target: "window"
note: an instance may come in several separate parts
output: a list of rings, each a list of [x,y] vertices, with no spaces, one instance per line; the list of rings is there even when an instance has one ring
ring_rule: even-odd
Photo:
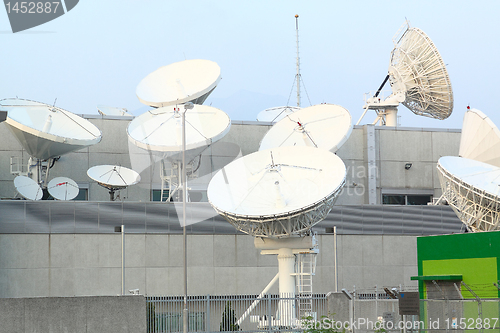
[[[399,205],[426,205],[430,202],[432,202],[432,195],[408,194],[382,194],[382,204]]]
[[[161,198],[161,190],[157,189],[153,189],[151,195],[152,201],[162,201]],[[163,193],[163,202],[164,200],[165,202],[169,195],[169,190],[164,190]],[[173,201],[173,197],[169,200],[172,202]]]
[[[88,189],[86,188],[79,188],[79,192],[78,195],[72,200],[87,201],[88,199]]]
[[[208,202],[206,191],[199,191],[193,190],[188,192],[189,196],[188,202]],[[161,190],[153,189],[151,195],[152,201],[161,201]],[[169,195],[169,190],[164,190],[163,197],[163,199],[165,202]],[[177,194],[176,194],[169,200],[172,202],[178,199]]]

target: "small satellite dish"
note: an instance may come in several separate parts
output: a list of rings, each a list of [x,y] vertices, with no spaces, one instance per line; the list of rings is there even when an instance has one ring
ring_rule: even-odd
[[[121,166],[115,165],[100,165],[89,168],[87,172],[87,175],[101,186],[109,190],[111,202],[115,199],[114,195],[115,191],[123,189],[127,187],[135,184],[139,182],[141,178],[139,174],[133,170]]]
[[[79,193],[79,187],[75,181],[67,177],[56,177],[51,180],[48,184],[47,189],[49,193],[54,199],[61,200],[71,200],[75,198]]]
[[[443,196],[462,222],[466,225],[469,230],[474,232],[481,231],[489,231],[500,230],[500,168],[493,165],[465,158],[453,156],[443,156],[438,161],[437,168],[441,186],[443,192]]]
[[[26,176],[17,176],[14,180],[14,185],[19,194],[26,199],[31,200],[38,200],[42,199],[43,195],[43,191],[40,185],[32,179]]]
[[[100,142],[102,136],[100,130],[94,125],[87,120],[60,108],[42,103],[27,100],[17,99],[5,99],[0,101],[0,108],[8,111],[6,123],[14,135],[26,150],[30,156],[41,160],[45,160],[59,156]]]
[[[136,90],[136,94],[140,101],[147,105],[155,107],[161,107],[185,103],[190,101],[195,104],[202,104],[208,96],[215,88],[221,79],[220,68],[215,62],[207,60],[196,59],[194,60],[186,60],[161,67],[148,75],[139,83]]]
[[[264,122],[277,122],[289,115],[301,109],[300,107],[287,106],[284,106],[280,107],[271,108],[261,111],[257,116],[257,121]]]
[[[128,113],[128,110],[124,108],[120,108],[107,106],[99,105],[97,107],[99,114],[103,115],[104,116],[119,116],[130,117],[134,117],[132,114]]]
[[[237,159],[224,167],[214,176],[208,186],[207,193],[209,201],[216,211],[240,231],[259,237],[286,237],[296,234],[306,234],[312,226],[324,219],[331,209],[337,197],[345,183],[346,173],[345,165],[338,156],[324,149],[299,146],[297,147],[281,147],[256,152]]]
[[[409,23],[405,22],[406,28],[398,39],[394,40],[395,46],[391,54],[388,74],[375,95],[366,101],[365,110],[357,124],[359,124],[369,108],[377,111],[377,118],[374,123],[380,122],[388,126],[397,126],[397,108],[400,102],[417,115],[425,116],[442,120],[447,118],[451,115],[453,108],[453,96],[451,84],[447,70],[442,58],[432,40],[421,30],[417,28],[410,28]],[[383,100],[378,96],[387,81],[391,83],[392,94]]]
[[[482,112],[476,109],[469,109],[464,116],[460,145],[459,156],[490,164],[495,166],[500,167],[500,132],[496,125]]]
[[[266,134],[261,142],[259,150],[263,150],[277,147],[288,146],[309,146],[329,150],[335,153],[340,147],[347,140],[351,133],[352,129],[352,122],[350,114],[348,110],[338,105],[330,104],[320,104],[314,106],[303,108],[284,118],[274,125]]]
[[[186,150],[189,157],[193,158],[203,151],[206,147],[224,137],[229,131],[231,122],[229,116],[222,111],[213,107],[195,104],[192,110],[184,111],[182,104],[180,107],[170,106],[151,110],[137,117],[130,122],[127,131],[130,141],[135,145],[145,150],[152,151],[163,152],[173,160],[180,160],[182,148],[182,116],[181,112],[186,112]]]

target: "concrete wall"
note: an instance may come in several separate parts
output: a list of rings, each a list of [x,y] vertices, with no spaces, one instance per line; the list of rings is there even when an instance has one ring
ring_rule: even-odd
[[[26,298],[18,299],[6,298],[0,299],[0,333],[25,332],[63,333],[71,332],[76,333],[119,333],[137,333],[146,332],[146,299],[142,296],[125,296],[121,297],[76,297]]]
[[[369,204],[367,194],[368,186],[367,176],[368,164],[366,153],[367,146],[374,145],[376,153],[376,203],[380,203],[382,193],[400,194],[411,193],[419,194],[424,193],[439,197],[441,192],[436,170],[436,161],[442,156],[458,154],[460,130],[375,127],[375,142],[368,142],[366,131],[368,125],[355,127],[350,137],[337,153],[343,160],[347,168],[347,180],[345,188],[338,200],[337,204]],[[159,162],[151,163],[152,156],[146,153],[138,154],[137,148],[128,142],[126,131],[130,118],[120,117],[88,116],[90,121],[100,128],[103,134],[102,141],[98,144],[63,156],[50,171],[50,177],[63,176],[72,178],[81,186],[89,188],[89,201],[109,200],[108,192],[89,178],[86,173],[88,168],[101,164],[117,164],[140,171],[142,179],[140,183],[120,192],[120,199],[130,201],[151,201],[151,189],[160,189]],[[22,157],[26,163],[29,157],[8,129],[6,123],[0,123],[0,135],[3,141],[0,147],[0,198],[12,198],[16,193],[13,183],[14,176],[10,174],[9,157],[14,156]],[[248,122],[234,121],[227,136],[221,140],[220,144],[232,144],[239,148],[243,156],[258,150],[262,138],[270,127],[269,123]],[[203,161],[205,169],[216,170],[232,160],[236,156],[224,146],[211,158],[212,150],[206,150]],[[206,187],[210,179],[210,175],[194,183],[198,189]],[[412,163],[411,170],[405,170],[404,165],[408,162]]]
[[[1,234],[0,239],[0,297],[71,296],[96,295],[118,295],[121,291],[121,236],[112,234]],[[254,246],[252,237],[245,235],[188,235],[188,290],[191,295],[222,294],[259,294],[278,271],[277,257],[270,255],[261,255]],[[365,235],[338,235],[338,288],[357,289],[408,286],[417,287],[416,281],[410,281],[411,276],[417,275],[416,236]],[[182,235],[135,234],[126,236],[126,290],[137,289],[144,295],[179,295],[183,293],[183,276]],[[334,244],[334,235],[318,235],[320,253],[317,259],[316,275],[313,279],[313,290],[317,293],[327,293],[335,289]],[[270,291],[277,292],[277,285]]]

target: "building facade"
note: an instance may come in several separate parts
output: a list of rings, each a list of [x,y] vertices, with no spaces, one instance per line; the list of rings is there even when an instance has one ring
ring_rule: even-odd
[[[15,200],[14,173],[23,170],[29,157],[4,124],[0,122],[0,135],[4,138],[0,148],[0,198],[0,256],[0,297],[99,295],[117,295],[121,289],[121,236],[113,232],[115,226],[125,224],[126,289],[139,289],[141,293],[151,295],[182,294],[182,235],[174,203],[158,202],[162,184],[160,177],[162,166],[157,156],[139,150],[128,142],[126,129],[130,119],[122,117],[85,116],[104,133],[99,144],[62,156],[51,169],[49,179],[58,176],[71,177],[80,187],[79,201],[64,202],[48,201],[34,202]],[[315,227],[320,247],[313,290],[319,294],[344,288],[355,289],[407,286],[417,288],[417,282],[409,279],[418,274],[416,235],[442,234],[461,231],[461,223],[447,206],[426,206],[441,194],[435,163],[441,156],[458,154],[460,130],[379,127],[365,125],[355,126],[350,137],[337,153],[345,163],[347,171],[346,185],[329,217]],[[192,220],[188,229],[189,294],[259,294],[277,272],[276,256],[260,254],[253,244],[253,238],[235,231],[233,227],[219,217],[206,201],[206,187],[213,173],[234,159],[258,150],[260,141],[272,124],[266,123],[233,121],[230,132],[224,139],[205,150],[200,158],[195,176],[189,180]],[[141,172],[141,182],[120,191],[118,200],[110,204],[108,191],[86,176],[87,168],[102,164],[118,164]],[[335,226],[338,234],[337,239],[333,233]]]

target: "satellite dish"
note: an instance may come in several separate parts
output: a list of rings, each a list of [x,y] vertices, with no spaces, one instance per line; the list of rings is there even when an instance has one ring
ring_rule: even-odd
[[[453,156],[445,156],[438,160],[437,168],[441,186],[443,192],[443,196],[462,222],[466,225],[469,230],[474,232],[481,231],[489,231],[500,230],[500,168],[496,166],[465,158]]]
[[[8,112],[6,123],[14,135],[26,150],[30,156],[41,160],[45,160],[66,154],[100,142],[102,134],[98,128],[87,120],[63,109],[42,103],[27,100],[17,99],[5,99],[0,101],[0,107]]]
[[[377,118],[374,123],[375,124],[379,121],[388,126],[397,126],[397,108],[400,102],[417,115],[425,116],[442,120],[447,118],[451,115],[453,108],[453,96],[451,84],[445,63],[431,39],[421,30],[417,28],[410,28],[407,21],[406,28],[399,39],[395,40],[395,46],[392,52],[387,76],[374,96],[367,100],[364,113],[357,124],[361,121],[369,108],[377,111]],[[383,100],[378,96],[387,81],[391,83],[392,94]]]
[[[277,122],[296,111],[300,110],[300,107],[286,106],[282,106],[280,107],[271,108],[261,111],[257,116],[257,121],[264,122]]]
[[[75,181],[69,178],[65,177],[56,177],[51,180],[48,184],[47,189],[49,193],[54,199],[61,200],[71,200],[75,198],[79,193],[79,187]]]
[[[185,103],[190,101],[196,104],[202,104],[208,96],[215,88],[221,79],[220,68],[214,61],[195,59],[197,60],[186,60],[161,67],[144,78],[137,87],[136,94],[140,101],[147,105],[155,107],[161,107]]]
[[[128,113],[127,109],[100,105],[97,107],[99,114],[103,115],[104,116],[117,116],[134,117],[132,114]]]
[[[40,185],[32,179],[26,176],[17,176],[14,180],[14,185],[19,194],[26,199],[31,200],[38,200],[42,199],[43,195],[43,191]]]
[[[482,112],[476,109],[468,109],[464,116],[459,152],[459,156],[490,164],[495,166],[500,167],[500,132],[496,125]]]
[[[207,193],[209,201],[216,211],[240,231],[259,237],[287,237],[292,235],[307,233],[311,227],[325,218],[345,183],[346,173],[345,165],[338,156],[326,150],[309,147],[299,146],[297,147],[282,147],[260,151],[247,155],[228,164],[214,176],[208,186]]]
[[[87,172],[87,175],[101,186],[109,190],[111,202],[115,199],[114,195],[115,191],[123,189],[127,187],[135,184],[139,182],[141,178],[139,174],[133,170],[121,166],[115,165],[100,165],[89,168]]]
[[[169,106],[151,110],[133,119],[129,124],[127,131],[129,139],[132,143],[140,148],[150,151],[162,152],[172,160],[179,161],[182,157],[180,153],[182,149],[182,116],[181,112],[185,112],[178,107],[174,106]],[[213,107],[195,104],[193,109],[186,111],[186,145],[187,157],[193,158],[199,154],[211,144],[223,138],[229,131],[231,122],[229,116],[222,111]]]
[[[338,105],[330,104],[321,104],[301,109],[286,117],[274,125],[266,134],[261,142],[259,150],[263,150],[283,146],[309,146],[329,150],[335,153],[340,147],[347,140],[351,133],[352,129],[352,123],[350,114],[348,110]]]

